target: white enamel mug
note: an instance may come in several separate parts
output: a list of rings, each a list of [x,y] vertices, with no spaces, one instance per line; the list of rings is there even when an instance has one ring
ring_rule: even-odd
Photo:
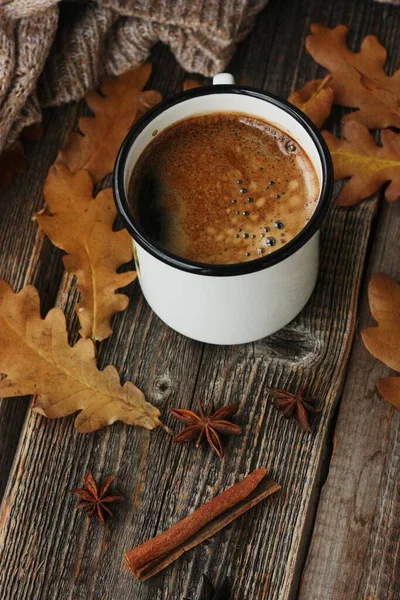
[[[115,166],[113,182],[116,205],[134,241],[135,257],[139,280],[144,296],[152,309],[167,325],[182,334],[199,341],[216,344],[237,344],[255,341],[276,332],[290,322],[301,310],[310,298],[316,283],[319,263],[319,229],[329,207],[333,186],[333,173],[330,154],[319,131],[303,113],[286,101],[256,89],[234,85],[232,75],[219,73],[213,80],[216,85],[192,89],[164,101],[149,111],[132,127],[120,149]],[[207,264],[188,260],[172,254],[162,248],[149,237],[132,215],[127,198],[129,183],[134,166],[147,145],[166,128],[186,118],[215,112],[231,112],[254,116],[266,121],[291,137],[306,151],[318,175],[320,190],[318,205],[311,219],[300,233],[288,243],[270,254],[248,262],[224,265]]]

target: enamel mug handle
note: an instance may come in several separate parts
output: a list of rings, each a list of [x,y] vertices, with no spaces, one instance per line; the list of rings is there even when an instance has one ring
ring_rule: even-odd
[[[219,73],[213,77],[213,85],[224,84],[235,84],[235,81],[233,75],[229,73]]]

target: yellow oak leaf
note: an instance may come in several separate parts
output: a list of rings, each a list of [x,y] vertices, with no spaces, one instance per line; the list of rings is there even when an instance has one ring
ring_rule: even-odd
[[[152,429],[160,425],[158,409],[146,401],[142,392],[130,382],[121,387],[118,373],[114,367],[108,366],[102,371],[97,370],[94,343],[89,339],[80,339],[74,347],[68,345],[65,317],[60,307],[52,309],[42,321],[40,314],[40,305],[37,290],[32,286],[27,286],[17,295],[5,281],[0,280],[0,373],[4,374],[0,382],[0,394],[5,397],[35,394],[33,409],[48,418],[60,418],[80,411],[75,421],[76,430],[83,433],[95,431],[118,420],[128,424]]]
[[[289,96],[288,100],[306,114],[318,128],[321,128],[325,121],[329,116],[331,112],[333,101],[333,91],[328,85],[331,79],[329,74],[324,80],[318,79],[307,82],[302,88],[294,92]]]
[[[36,215],[36,219],[54,245],[66,251],[67,255],[63,259],[66,270],[77,277],[77,284],[83,298],[76,308],[81,326],[80,334],[84,337],[90,337],[94,340],[102,340],[110,336],[112,332],[110,321],[113,315],[127,307],[129,300],[126,295],[114,292],[132,282],[136,277],[136,272],[117,273],[116,269],[133,258],[132,241],[126,230],[115,232],[112,227],[117,214],[111,189],[103,190],[93,199],[93,183],[88,171],[82,170],[73,175],[66,166],[56,163],[49,171],[44,188],[44,195],[47,208]]]
[[[346,41],[348,28],[343,25],[339,25],[332,29],[320,24],[311,24],[311,33],[306,40],[306,48],[316,62],[326,68],[333,75],[330,84],[334,92],[334,103],[344,106],[359,109],[344,117],[344,121],[354,120],[363,124],[369,129],[384,128],[391,126],[400,127],[400,68],[391,76],[386,75],[384,69],[387,57],[387,52],[374,35],[369,35],[364,38],[359,53],[354,53],[349,49]]]
[[[368,131],[366,127],[356,121],[347,121],[344,126],[343,133],[344,139],[339,139],[327,131],[322,132],[328,146],[333,160],[335,181],[350,177],[350,181],[343,186],[337,201],[339,205],[348,206],[355,204],[377,192],[381,185],[386,182],[391,181],[385,192],[387,202],[395,202],[400,196],[400,135],[390,130],[381,131],[382,146],[377,145],[375,140]]]
[[[392,278],[385,274],[380,273],[372,275],[369,285],[369,303],[372,316],[377,322],[377,326],[362,330],[362,338],[367,349],[373,356],[395,370],[400,372],[400,286]],[[400,409],[400,377],[391,377],[379,380],[377,386],[384,399]]]
[[[146,64],[134,70],[125,73],[115,78],[107,78],[100,86],[100,93],[91,90],[86,97],[87,104],[94,113],[94,117],[80,117],[79,122],[79,132],[71,132],[64,147],[59,154],[58,161],[62,162],[67,165],[73,173],[84,168],[89,171],[95,183],[100,181],[113,170],[117,153],[123,140],[133,123],[149,108],[161,101],[161,95],[155,91],[141,91],[147,82],[151,72],[151,64]]]

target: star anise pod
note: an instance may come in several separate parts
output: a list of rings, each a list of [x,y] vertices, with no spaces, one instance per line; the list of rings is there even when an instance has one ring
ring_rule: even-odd
[[[233,404],[220,408],[214,412],[214,407],[211,408],[210,414],[206,415],[201,402],[199,399],[198,404],[198,415],[192,411],[184,409],[170,409],[171,414],[184,423],[187,427],[174,437],[174,441],[180,443],[184,443],[196,440],[196,447],[200,447],[205,437],[209,444],[219,457],[223,458],[224,454],[223,447],[221,442],[220,435],[240,435],[242,431],[241,427],[225,419],[238,412],[238,404]]]
[[[121,502],[124,500],[124,496],[114,495],[106,495],[116,476],[107,476],[99,491],[96,481],[90,471],[84,478],[84,487],[70,490],[70,492],[80,498],[75,507],[84,511],[90,518],[94,516],[104,525],[106,515],[113,517],[113,514],[108,505],[114,502]]]
[[[275,407],[282,412],[284,418],[295,418],[302,429],[310,433],[311,429],[309,422],[309,414],[315,413],[319,411],[313,406],[317,399],[305,396],[305,388],[294,394],[289,392],[289,391],[277,388],[267,388],[270,394],[272,394],[274,398],[272,402]]]

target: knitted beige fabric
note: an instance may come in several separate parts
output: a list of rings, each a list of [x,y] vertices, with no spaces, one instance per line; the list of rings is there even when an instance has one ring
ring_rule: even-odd
[[[143,62],[156,42],[161,41],[169,46],[182,66],[188,71],[210,76],[223,69],[233,54],[236,43],[244,38],[252,28],[257,14],[266,5],[268,0],[76,0],[58,2],[58,0],[0,0],[0,150],[13,142],[23,127],[41,119],[40,107],[58,104],[79,99],[91,88],[95,87],[104,76],[118,74]]]

